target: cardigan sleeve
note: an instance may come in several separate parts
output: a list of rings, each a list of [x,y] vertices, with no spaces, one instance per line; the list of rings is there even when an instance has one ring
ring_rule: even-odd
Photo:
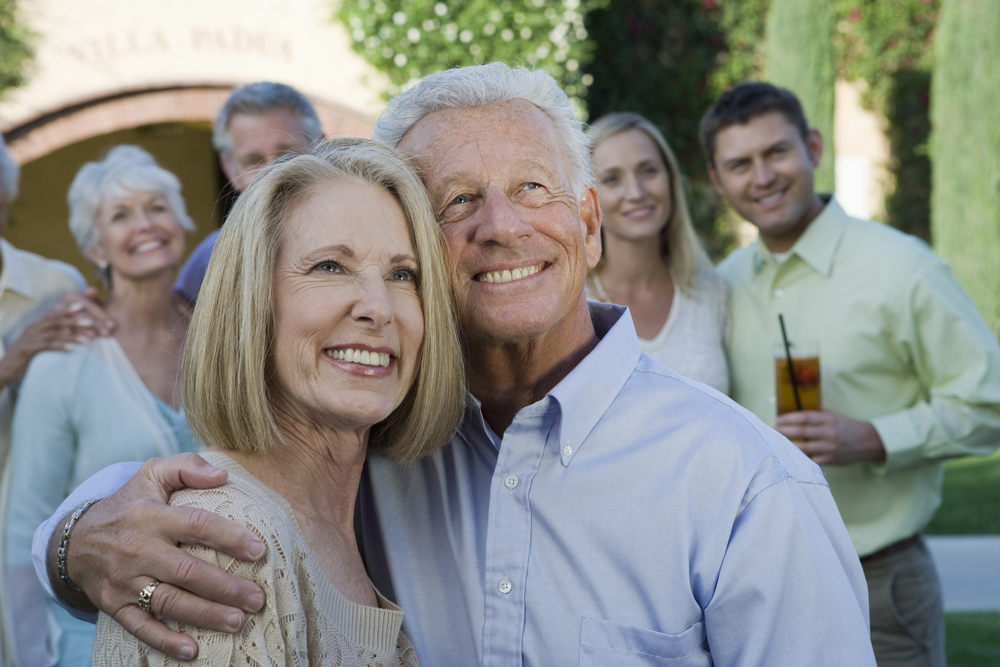
[[[164,623],[172,630],[185,633],[197,641],[199,648],[198,658],[189,662],[176,661],[142,644],[111,618],[102,613],[98,622],[93,667],[129,664],[153,667],[192,665],[211,667],[230,665],[309,665],[308,650],[303,632],[305,621],[302,613],[281,613],[303,608],[293,560],[295,549],[282,528],[283,518],[271,515],[240,491],[226,485],[218,488],[197,492],[184,491],[174,494],[170,504],[203,508],[247,526],[261,537],[267,547],[265,555],[254,563],[243,563],[224,553],[199,545],[182,545],[185,551],[234,575],[254,582],[264,590],[267,602],[261,610],[249,615],[241,631],[235,634],[193,627],[164,619]]]
[[[260,611],[249,615],[241,631],[233,634],[191,627],[172,621],[163,621],[173,630],[186,633],[198,642],[199,654],[193,662],[178,662],[145,646],[104,614],[99,618],[93,666],[131,664],[165,667],[174,665],[235,666],[258,665],[291,666],[327,664],[416,667],[417,659],[411,643],[400,631],[403,612],[380,597],[380,607],[369,607],[348,601],[333,588],[305,544],[294,517],[277,507],[275,503],[233,483],[234,471],[230,470],[230,483],[214,489],[179,491],[172,496],[171,504],[202,508],[249,527],[266,544],[266,553],[258,562],[243,563],[224,553],[198,545],[184,545],[185,551],[234,575],[254,582],[264,590],[267,604]]]

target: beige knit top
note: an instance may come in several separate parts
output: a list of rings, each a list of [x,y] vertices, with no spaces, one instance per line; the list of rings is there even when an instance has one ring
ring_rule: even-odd
[[[234,461],[220,452],[206,452],[201,455],[213,465],[229,470],[228,483],[215,489],[177,491],[170,499],[172,505],[203,508],[249,527],[265,541],[268,553],[257,563],[243,563],[225,554],[202,546],[183,546],[188,552],[237,576],[256,582],[265,591],[267,602],[263,610],[249,615],[241,633],[235,634],[199,629],[166,620],[167,625],[198,640],[199,656],[194,662],[177,662],[137,641],[109,616],[100,614],[92,659],[94,667],[130,665],[202,665],[216,667],[226,665],[280,665],[415,666],[419,664],[413,646],[401,630],[403,611],[376,592],[379,608],[354,603],[340,594],[328,580],[304,539],[292,509],[286,501],[248,473]]]

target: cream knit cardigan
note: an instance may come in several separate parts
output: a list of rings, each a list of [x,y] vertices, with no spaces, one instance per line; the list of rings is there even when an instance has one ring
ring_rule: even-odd
[[[186,551],[237,576],[256,582],[265,591],[267,602],[263,610],[249,616],[241,632],[235,634],[199,629],[167,621],[167,625],[198,640],[199,656],[194,662],[179,663],[137,641],[109,616],[100,614],[93,654],[93,667],[189,665],[222,666],[335,665],[384,667],[419,665],[412,644],[400,630],[404,612],[377,593],[379,608],[352,603],[331,585],[306,543],[290,506],[286,501],[250,475],[232,459],[216,451],[201,454],[212,464],[230,471],[226,485],[210,490],[184,490],[174,493],[169,504],[203,508],[249,527],[265,541],[268,553],[257,563],[243,563],[204,546],[184,546]]]

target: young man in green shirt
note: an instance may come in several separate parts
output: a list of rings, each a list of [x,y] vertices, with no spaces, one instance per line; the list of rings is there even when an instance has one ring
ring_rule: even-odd
[[[946,265],[921,241],[880,224],[849,217],[834,198],[815,193],[813,175],[823,153],[823,136],[809,126],[793,93],[765,83],[744,83],[724,93],[708,110],[701,122],[701,140],[709,160],[709,174],[717,190],[736,211],[759,229],[759,239],[729,256],[718,268],[732,289],[732,338],[730,353],[733,398],[793,441],[823,468],[868,579],[873,643],[879,665],[945,665],[942,599],[936,573],[920,534],[940,504],[944,458],[966,455],[988,455],[1000,444],[1000,345]],[[819,342],[823,409],[792,412],[776,418],[774,344],[783,342],[778,315],[783,316],[788,338],[797,343]]]

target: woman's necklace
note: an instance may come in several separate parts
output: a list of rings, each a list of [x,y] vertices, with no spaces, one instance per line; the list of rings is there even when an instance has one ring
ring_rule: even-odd
[[[606,303],[610,303],[612,302],[605,290],[602,284],[596,271],[592,274],[593,282],[594,286],[598,293],[599,298]]]

